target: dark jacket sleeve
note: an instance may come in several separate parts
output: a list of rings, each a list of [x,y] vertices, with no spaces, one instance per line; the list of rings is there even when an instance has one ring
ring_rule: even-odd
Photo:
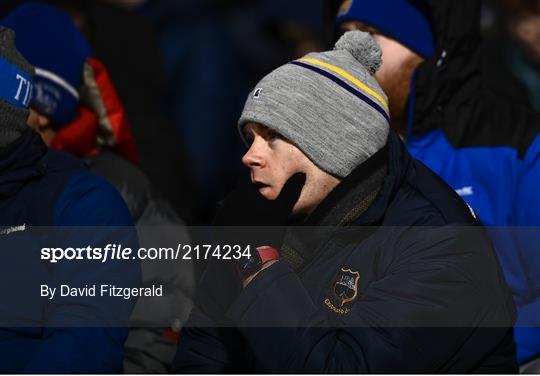
[[[234,373],[241,372],[248,367],[248,363],[245,358],[242,358],[242,351],[244,344],[242,336],[235,328],[228,326],[218,325],[198,308],[194,308],[187,323],[182,329],[179,339],[177,352],[173,363],[172,370],[173,373],[202,373],[211,374]]]
[[[123,344],[128,334],[128,319],[136,299],[110,298],[106,301],[97,297],[66,297],[60,300],[54,299],[45,308],[45,325],[39,347],[23,371],[27,373],[116,373],[122,372]],[[55,209],[55,224],[61,232],[62,239],[68,246],[91,245],[97,247],[104,247],[110,243],[136,248],[136,234],[132,227],[132,221],[126,206],[117,191],[102,179],[89,174],[82,174],[72,179],[57,201]],[[50,270],[50,282],[57,286],[67,284],[78,287],[98,282],[125,287],[136,287],[140,285],[140,267],[138,263],[129,261],[90,262],[86,260],[70,260],[51,265]],[[80,227],[75,227],[70,231],[71,226],[94,226],[84,230]]]
[[[482,245],[483,239],[475,239],[457,234],[452,231],[421,230],[422,237],[417,234],[401,238],[393,244],[395,257],[384,274],[371,282],[346,316],[330,315],[321,300],[313,300],[300,279],[286,263],[280,261],[263,272],[245,289],[229,311],[229,317],[236,323],[248,346],[266,372],[329,372],[333,373],[386,372],[439,372],[450,366],[456,354],[470,343],[481,347],[486,352],[495,347],[508,330],[495,333],[493,338],[478,333],[476,327],[484,325],[512,325],[512,313],[492,283],[503,283],[497,273],[493,252]],[[468,369],[472,370],[481,357],[475,348]],[[468,341],[476,336],[486,343]],[[463,365],[468,360],[460,360]]]
[[[181,330],[178,342],[177,352],[172,367],[172,372],[185,373],[224,373],[240,372],[249,368],[245,358],[244,342],[240,333],[224,315],[227,309],[241,290],[241,286],[229,263],[221,260],[210,260],[199,282],[195,299],[195,307],[192,311],[188,320]]]

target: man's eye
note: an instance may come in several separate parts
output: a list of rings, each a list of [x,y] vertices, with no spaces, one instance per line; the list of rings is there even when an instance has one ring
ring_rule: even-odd
[[[253,135],[249,134],[244,134],[244,138],[247,144],[250,145],[252,144],[254,140]]]
[[[266,138],[268,142],[269,141],[273,141],[277,139],[281,139],[282,138],[280,134],[275,132],[269,132]]]

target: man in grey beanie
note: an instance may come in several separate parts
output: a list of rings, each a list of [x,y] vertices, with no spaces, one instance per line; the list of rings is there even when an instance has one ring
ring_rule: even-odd
[[[373,77],[381,63],[380,50],[370,35],[359,31],[344,34],[332,51],[311,54],[278,68],[263,79],[248,97],[238,128],[249,149],[242,161],[251,172],[251,183],[242,185],[225,200],[214,221],[216,226],[251,226],[218,228],[224,239],[251,245],[250,252],[237,261],[211,260],[200,282],[196,306],[181,333],[173,371],[192,373],[246,372],[251,373],[357,373],[516,372],[514,343],[511,328],[514,318],[512,300],[487,237],[468,207],[447,185],[409,155],[399,137],[389,130],[388,100]]]

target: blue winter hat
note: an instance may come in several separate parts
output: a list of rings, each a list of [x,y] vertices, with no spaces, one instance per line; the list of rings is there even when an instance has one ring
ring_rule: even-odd
[[[50,117],[56,126],[61,127],[71,122],[77,114],[79,95],[78,90],[82,84],[84,64],[90,55],[90,46],[85,38],[75,25],[67,14],[51,6],[39,3],[29,3],[19,7],[6,17],[0,24],[15,31],[16,35],[15,43],[17,48],[35,68],[34,86],[31,106],[41,113]]]
[[[398,41],[405,46],[422,56],[429,57],[434,53],[435,45],[432,26],[426,13],[409,0],[344,0],[340,9],[337,20],[338,25],[350,21],[360,21],[378,29],[385,34]]]

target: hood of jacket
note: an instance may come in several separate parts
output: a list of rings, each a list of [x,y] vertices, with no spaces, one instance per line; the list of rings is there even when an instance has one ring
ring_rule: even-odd
[[[465,85],[478,87],[481,79],[478,48],[480,44],[480,32],[479,28],[480,4],[478,0],[424,0],[428,7],[434,34],[435,48],[435,53],[421,64],[415,73],[414,92],[414,132],[421,132],[428,131],[439,126],[443,121],[446,110]]]
[[[532,110],[509,102],[505,97],[492,91],[485,83],[486,78],[482,71],[482,41],[480,27],[481,4],[479,0],[422,0],[427,4],[432,22],[435,42],[435,54],[421,64],[415,73],[413,86],[410,99],[409,128],[409,136],[422,134],[441,128],[453,147],[476,146],[511,146],[516,148],[522,156],[533,139],[539,118]]]

